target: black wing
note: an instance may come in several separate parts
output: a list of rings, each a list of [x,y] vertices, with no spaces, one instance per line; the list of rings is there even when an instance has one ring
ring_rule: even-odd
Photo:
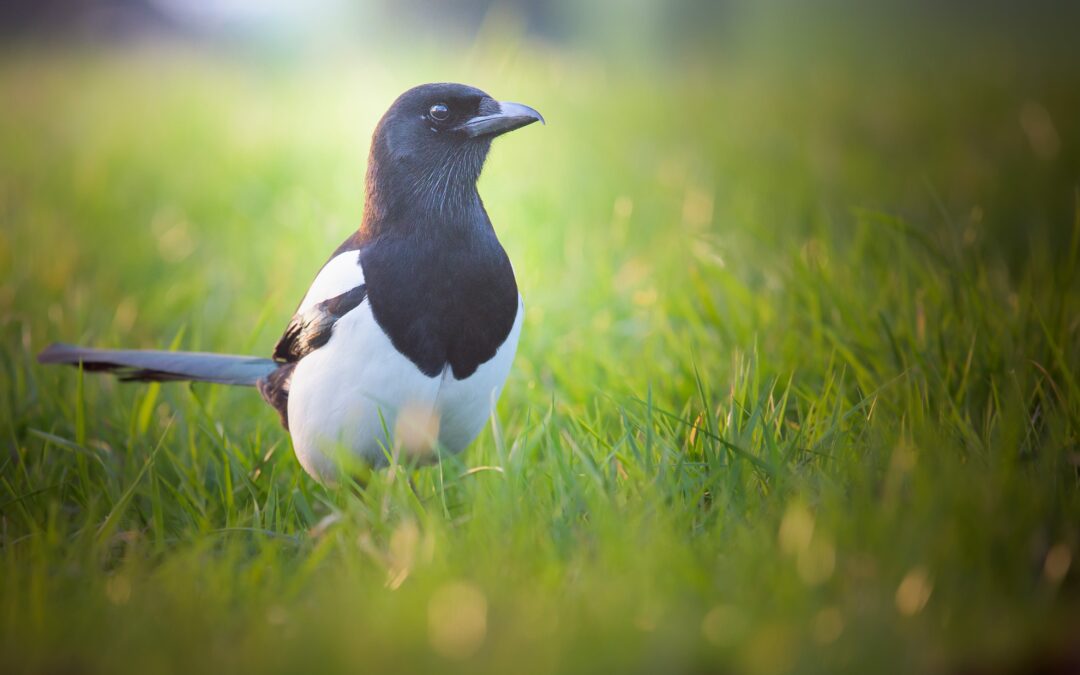
[[[287,406],[292,373],[297,362],[312,351],[326,344],[331,337],[334,326],[339,319],[364,301],[366,297],[366,285],[361,285],[346,292],[317,304],[304,312],[294,315],[274,350],[273,359],[280,365],[276,370],[258,381],[257,387],[264,399],[278,411],[283,426],[288,429]]]
[[[294,315],[274,350],[273,359],[280,363],[295,363],[314,350],[326,344],[332,335],[333,327],[340,318],[362,303],[366,297],[366,285],[361,285],[339,295],[316,304],[304,312]]]

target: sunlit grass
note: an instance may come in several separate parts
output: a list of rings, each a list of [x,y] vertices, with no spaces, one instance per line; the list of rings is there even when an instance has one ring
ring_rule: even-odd
[[[1025,80],[1027,63],[1005,72],[960,62],[936,74],[875,63],[798,68],[746,58],[663,74],[615,70],[580,56],[481,44],[456,59],[402,58],[396,68],[362,54],[332,64],[284,67],[167,51],[51,57],[11,55],[0,66],[0,334],[2,338],[0,668],[101,671],[566,671],[915,671],[1013,661],[1053,652],[1076,630],[1077,458],[1080,428],[1077,167],[1077,84],[1069,73]],[[322,488],[302,473],[275,415],[253,392],[200,385],[135,386],[35,365],[32,355],[50,341],[268,354],[317,267],[359,221],[367,137],[381,113],[402,88],[430,79],[457,79],[541,109],[549,122],[498,141],[480,187],[516,271],[528,310],[521,349],[492,426],[468,452],[437,467],[376,473],[364,490]]]

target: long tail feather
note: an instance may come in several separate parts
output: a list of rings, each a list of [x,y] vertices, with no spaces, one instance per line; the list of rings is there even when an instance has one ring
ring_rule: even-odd
[[[183,352],[144,350],[116,350],[85,348],[63,344],[52,344],[38,355],[38,362],[45,364],[60,364],[81,365],[85,370],[113,372],[123,381],[198,381],[232,385],[253,386],[262,378],[274,371],[279,365],[271,359],[197,352]]]

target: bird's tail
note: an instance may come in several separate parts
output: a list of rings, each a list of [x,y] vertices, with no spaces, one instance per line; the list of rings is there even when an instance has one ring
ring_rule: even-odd
[[[45,364],[60,364],[81,365],[87,371],[114,372],[122,381],[198,381],[232,385],[253,386],[261,379],[277,369],[279,364],[270,359],[254,357],[195,352],[183,352],[144,350],[116,350],[85,348],[63,344],[52,344],[38,355],[38,362]]]

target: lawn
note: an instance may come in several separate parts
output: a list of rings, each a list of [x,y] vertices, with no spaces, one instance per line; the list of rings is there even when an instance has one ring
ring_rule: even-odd
[[[483,33],[469,48],[287,60],[182,46],[6,48],[0,61],[0,671],[47,672],[837,672],[991,672],[1080,663],[1080,482],[1080,64],[1053,51],[986,37],[903,52],[861,41],[806,59],[799,41],[771,51],[770,43],[649,66]],[[397,467],[369,476],[365,486],[322,487],[303,473],[275,414],[253,391],[198,384],[136,385],[35,363],[35,353],[51,342],[268,354],[317,268],[360,221],[368,137],[397,93],[421,81],[460,80],[538,108],[549,121],[497,140],[479,189],[516,270],[527,310],[520,350],[492,424],[466,453],[431,468]]]

